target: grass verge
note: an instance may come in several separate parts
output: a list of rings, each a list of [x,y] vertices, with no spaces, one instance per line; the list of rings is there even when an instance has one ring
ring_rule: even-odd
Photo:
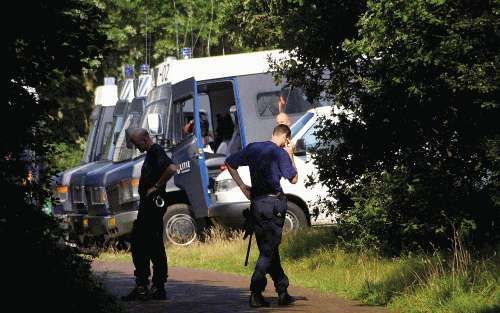
[[[284,268],[292,283],[300,286],[314,288],[326,293],[335,293],[350,299],[355,299],[367,304],[380,305],[387,305],[391,311],[405,313],[489,313],[500,312],[500,259],[496,254],[489,258],[472,258],[467,250],[458,243],[453,252],[446,256],[438,253],[431,255],[417,255],[394,258],[383,258],[371,252],[349,252],[336,245],[330,229],[322,229],[303,232],[285,237],[280,249]],[[205,269],[250,275],[258,255],[257,247],[253,246],[248,268],[243,266],[247,242],[241,239],[241,234],[235,233],[229,234],[214,229],[206,243],[197,243],[188,247],[171,246],[167,248],[170,265]],[[117,259],[131,261],[130,255],[122,253],[106,254],[101,255],[102,259]]]

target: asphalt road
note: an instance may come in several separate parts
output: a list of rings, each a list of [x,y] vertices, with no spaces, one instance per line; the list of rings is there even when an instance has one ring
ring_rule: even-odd
[[[128,312],[137,313],[163,312],[176,313],[234,313],[257,312],[289,312],[334,313],[377,313],[388,312],[384,308],[368,306],[340,298],[333,295],[323,295],[315,290],[290,286],[289,293],[299,299],[294,305],[287,307],[281,307],[277,305],[277,299],[272,282],[269,278],[265,295],[271,302],[271,308],[255,309],[248,307],[249,290],[248,292],[249,277],[211,271],[180,268],[170,268],[169,273],[169,280],[167,284],[167,300],[163,301],[131,302],[124,303]],[[105,286],[110,292],[119,297],[128,293],[134,286],[133,267],[131,263],[120,261],[94,261],[93,266],[94,273],[103,278]]]

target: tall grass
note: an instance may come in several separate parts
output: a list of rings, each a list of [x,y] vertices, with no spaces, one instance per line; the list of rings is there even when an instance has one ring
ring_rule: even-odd
[[[493,251],[490,258],[473,258],[468,250],[464,247],[456,233],[454,239],[454,247],[450,253],[435,253],[431,255],[413,255],[396,258],[384,258],[369,251],[347,251],[338,245],[331,229],[325,229],[307,231],[285,236],[280,250],[285,270],[293,284],[317,289],[319,292],[339,294],[347,298],[359,300],[367,304],[386,305],[394,312],[411,313],[435,312],[440,313],[487,313],[500,312],[500,259]],[[247,242],[242,240],[242,234],[237,232],[226,232],[216,227],[208,234],[206,242],[187,247],[169,246],[167,250],[170,264],[174,266],[192,267],[250,275],[253,270],[258,253],[254,240],[248,268],[243,266]],[[105,258],[127,258],[129,257],[105,254]]]

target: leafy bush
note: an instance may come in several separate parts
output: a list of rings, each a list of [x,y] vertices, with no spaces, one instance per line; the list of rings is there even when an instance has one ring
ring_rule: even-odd
[[[81,162],[85,146],[84,142],[80,142],[76,144],[70,144],[63,142],[57,143],[52,146],[51,152],[49,158],[50,167],[53,171],[58,172],[74,167]]]
[[[5,215],[6,219],[0,222],[0,234],[4,240],[10,238],[4,245],[4,255],[7,259],[8,269],[14,270],[15,279],[7,286],[15,292],[26,296],[28,301],[22,301],[16,304],[16,311],[27,311],[35,306],[38,312],[122,312],[123,310],[114,297],[108,294],[92,272],[90,267],[91,259],[81,255],[77,249],[66,245],[63,240],[64,236],[56,221],[52,217],[45,214],[37,206],[21,203],[15,208],[11,205]],[[15,195],[17,191],[13,191],[11,195]]]
[[[345,237],[365,246],[374,246],[393,255],[406,249],[442,247],[449,246],[453,227],[461,230],[469,243],[479,245],[500,242],[500,160],[499,156],[500,138],[498,123],[500,119],[500,44],[500,1],[437,1],[417,0],[412,1],[338,1],[325,4],[321,1],[289,1],[282,20],[283,47],[291,51],[294,60],[277,65],[277,69],[286,74],[292,84],[304,87],[310,97],[323,97],[339,109],[336,123],[324,121],[317,133],[320,143],[316,153],[315,163],[319,170],[319,181],[327,186],[334,200],[325,202],[337,215]],[[346,14],[342,28],[323,16],[334,16]],[[328,145],[332,140],[340,142],[335,148]]]
[[[57,221],[43,212],[41,207],[48,197],[47,186],[52,172],[48,160],[53,143],[61,140],[60,136],[64,131],[69,132],[68,128],[62,127],[55,129],[62,104],[56,95],[71,95],[72,90],[67,82],[76,76],[81,77],[84,68],[89,66],[89,61],[100,57],[101,51],[98,47],[103,46],[105,38],[99,31],[97,24],[103,17],[101,11],[94,5],[80,1],[73,0],[47,3],[43,1],[32,1],[27,5],[21,2],[12,2],[12,12],[23,12],[23,18],[30,23],[19,23],[8,31],[6,49],[7,103],[1,107],[0,143],[0,184],[2,191],[0,206],[0,234],[6,295],[6,301],[17,300],[9,310],[24,312],[36,311],[47,312],[116,312],[120,310],[115,299],[105,292],[90,270],[90,260],[81,256],[78,251],[66,245]]]

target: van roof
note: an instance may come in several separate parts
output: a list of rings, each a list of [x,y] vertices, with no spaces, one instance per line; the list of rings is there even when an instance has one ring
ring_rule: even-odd
[[[193,77],[198,81],[221,78],[262,73],[270,72],[269,61],[269,57],[276,60],[283,60],[288,58],[288,54],[279,50],[267,50],[263,51],[210,57],[195,58],[178,60],[174,59],[169,59],[155,67],[156,85],[157,86],[167,83],[173,84],[188,78]]]
[[[125,79],[119,83],[119,94],[118,99],[120,100],[124,100],[130,102],[133,100],[134,96],[134,79],[126,78],[128,79]]]
[[[111,84],[113,85],[102,85],[97,87],[95,91],[95,95],[94,102],[95,105],[108,106],[114,106],[118,100],[118,90],[116,84]]]

